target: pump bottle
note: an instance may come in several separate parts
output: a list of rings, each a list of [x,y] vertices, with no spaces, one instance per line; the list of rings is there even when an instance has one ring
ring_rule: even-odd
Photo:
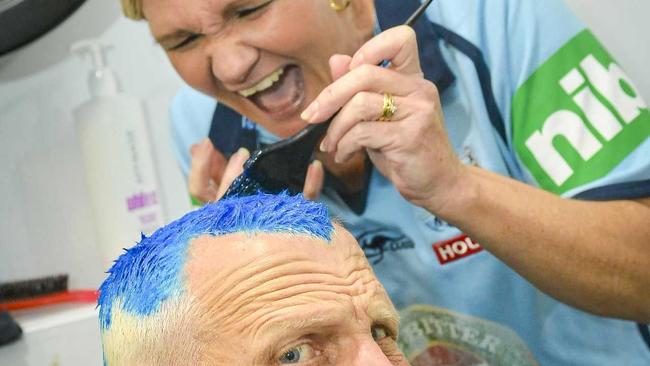
[[[143,106],[139,99],[122,94],[119,89],[116,76],[106,65],[104,59],[104,47],[96,40],[83,40],[72,45],[71,51],[80,56],[87,56],[92,60],[93,68],[89,75],[88,81],[91,98],[74,111],[77,133],[84,164],[87,185],[98,238],[97,239],[105,270],[109,268],[113,261],[123,252],[123,248],[130,247],[139,240],[142,234],[148,235],[164,224],[164,220],[161,199]]]

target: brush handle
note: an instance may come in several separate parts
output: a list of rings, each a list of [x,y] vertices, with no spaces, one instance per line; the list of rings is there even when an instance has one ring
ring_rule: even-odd
[[[416,22],[429,6],[432,2],[434,0],[426,0],[411,16],[404,24],[404,25],[411,26]]]
[[[11,311],[30,309],[43,307],[56,304],[69,303],[96,303],[98,299],[99,293],[94,290],[77,290],[73,291],[67,291],[29,299],[0,303],[0,309]]]

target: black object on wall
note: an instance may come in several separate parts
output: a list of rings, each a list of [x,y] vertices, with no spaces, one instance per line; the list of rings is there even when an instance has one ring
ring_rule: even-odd
[[[76,11],[86,0],[0,0],[0,56],[8,53],[35,40],[54,28],[61,23]]]

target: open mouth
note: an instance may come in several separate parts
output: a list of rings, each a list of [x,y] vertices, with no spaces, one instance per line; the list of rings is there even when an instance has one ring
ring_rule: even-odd
[[[304,79],[301,69],[294,65],[289,65],[277,70],[250,88],[239,92],[240,95],[246,97],[260,109],[271,116],[275,119],[282,119],[298,113],[305,96]]]

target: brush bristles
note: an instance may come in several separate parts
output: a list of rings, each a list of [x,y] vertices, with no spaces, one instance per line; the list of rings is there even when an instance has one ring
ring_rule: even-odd
[[[68,275],[64,274],[28,280],[4,283],[0,283],[0,301],[13,301],[38,297],[68,290]]]

